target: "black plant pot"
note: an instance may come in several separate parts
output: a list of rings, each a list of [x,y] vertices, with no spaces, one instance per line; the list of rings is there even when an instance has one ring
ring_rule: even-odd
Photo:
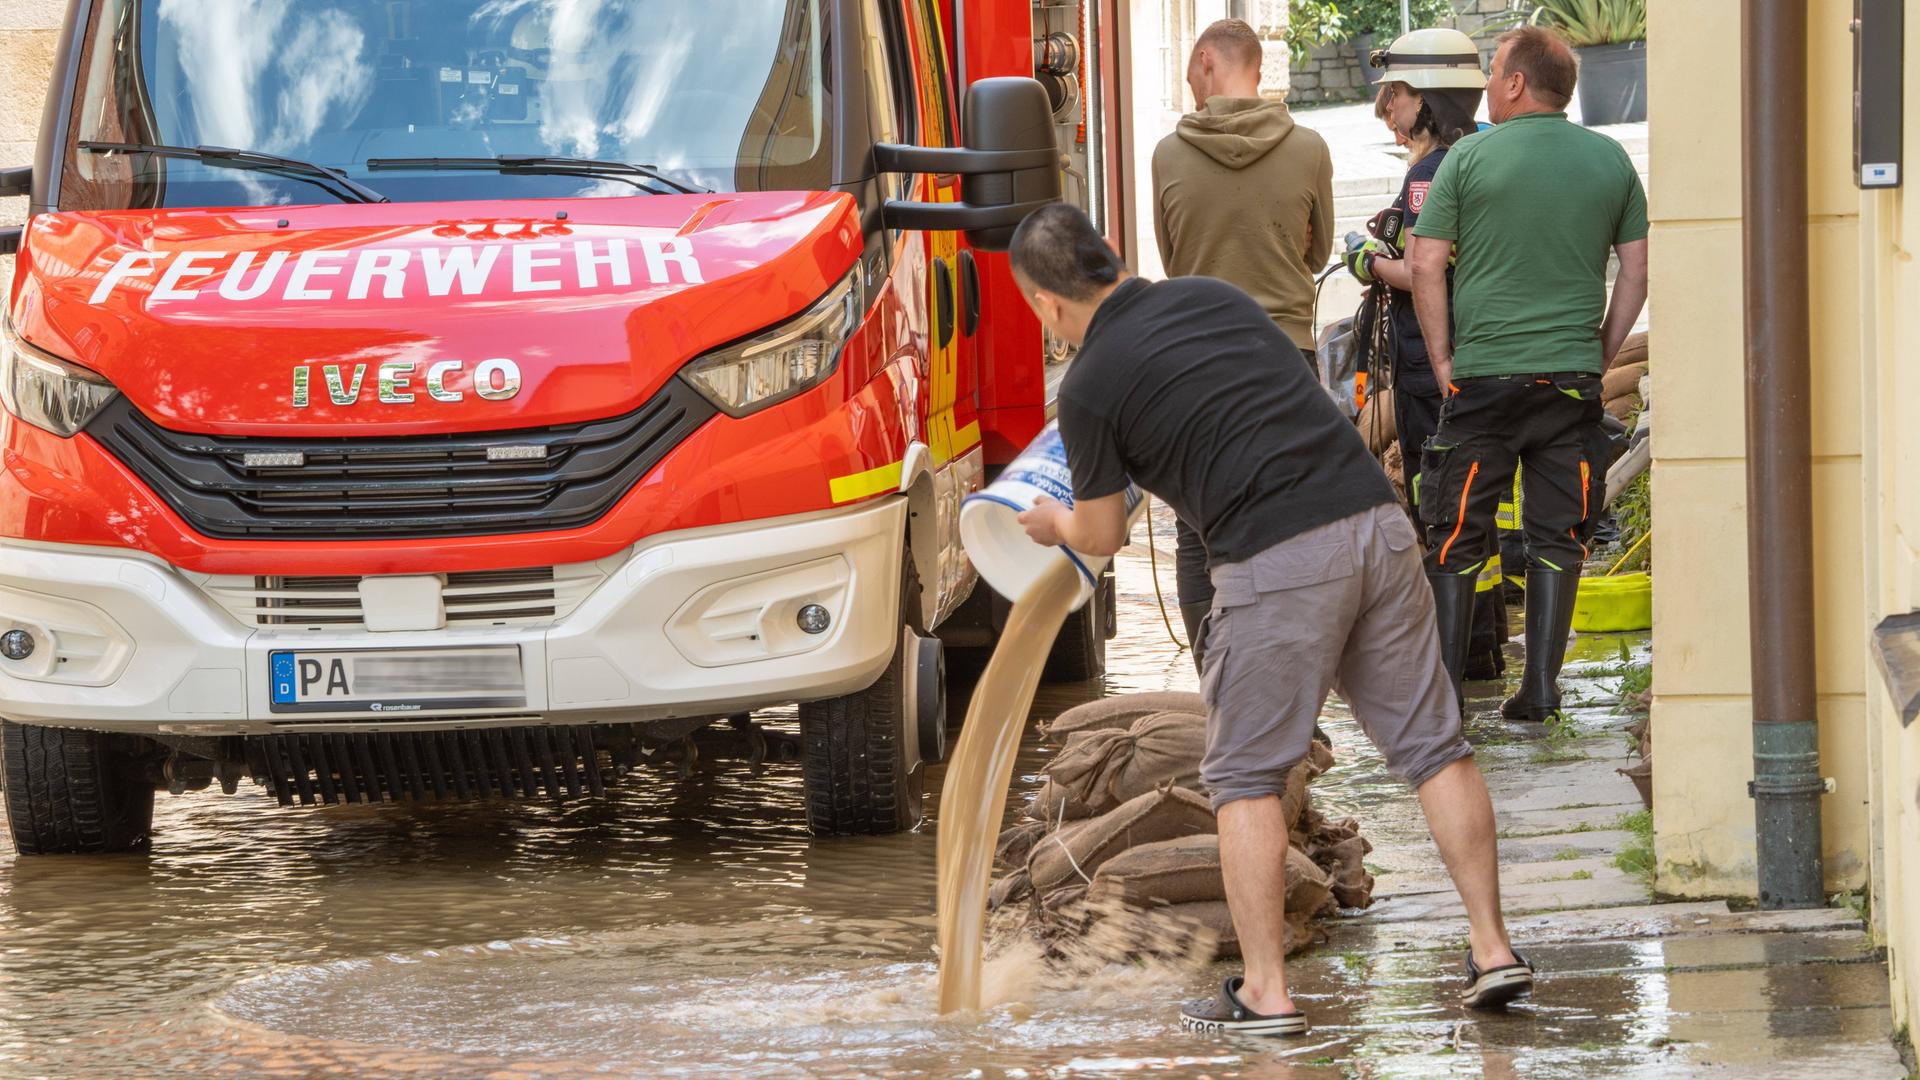
[[[1583,124],[1590,127],[1644,121],[1646,117],[1647,84],[1645,40],[1580,48],[1576,50],[1580,65],[1577,89]]]
[[[1359,34],[1348,40],[1353,49],[1363,86],[1370,84],[1378,77],[1379,72],[1370,66],[1370,55],[1374,46],[1375,34]]]

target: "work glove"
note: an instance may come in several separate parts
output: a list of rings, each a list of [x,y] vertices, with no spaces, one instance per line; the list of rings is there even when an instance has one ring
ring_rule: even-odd
[[[1405,240],[1401,234],[1405,216],[1404,212],[1394,207],[1388,207],[1375,214],[1367,223],[1366,234],[1376,238],[1384,245],[1383,250],[1389,253],[1389,257],[1399,258],[1404,254]]]
[[[1372,272],[1372,258],[1384,254],[1391,257],[1389,246],[1376,238],[1368,238],[1357,244],[1350,241],[1343,260],[1346,267],[1355,279],[1364,285],[1372,285],[1375,279]]]

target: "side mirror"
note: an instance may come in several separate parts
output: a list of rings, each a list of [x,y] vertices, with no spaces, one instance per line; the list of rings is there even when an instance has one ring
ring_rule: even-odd
[[[1045,88],[1032,78],[999,77],[979,80],[968,89],[964,112],[964,148],[928,148],[886,144],[875,145],[876,166],[881,172],[956,173],[962,176],[960,203],[930,203],[889,200],[883,209],[887,228],[966,232],[970,246],[989,251],[1005,251],[1018,224],[1032,211],[1061,198],[1061,164],[1055,137],[1052,111]]]
[[[29,166],[0,168],[0,197],[26,197],[31,195],[33,167]],[[0,256],[12,255],[18,253],[24,230],[19,226],[0,228]]]

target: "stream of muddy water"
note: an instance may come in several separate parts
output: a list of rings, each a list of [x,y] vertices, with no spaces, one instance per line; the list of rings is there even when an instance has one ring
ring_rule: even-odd
[[[1048,654],[1082,582],[1076,567],[1064,559],[1055,559],[1051,570],[1039,577],[1013,607],[1001,639],[972,696],[961,733],[947,769],[941,797],[937,873],[940,964],[939,1009],[942,1016],[980,1009],[982,969],[986,942],[985,911],[996,843],[1004,820],[1015,761]]]

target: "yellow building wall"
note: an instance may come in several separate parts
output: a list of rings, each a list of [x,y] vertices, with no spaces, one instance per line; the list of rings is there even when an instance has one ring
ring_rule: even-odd
[[[1671,896],[1755,896],[1754,809],[1745,787],[1752,776],[1741,243],[1740,75],[1667,42],[1739,42],[1739,0],[1650,4],[1650,153],[1663,164],[1651,177],[1655,552],[1655,817],[1658,890]],[[1812,304],[1816,647],[1822,770],[1836,785],[1822,804],[1828,890],[1873,890],[1876,931],[1889,943],[1899,1021],[1920,1014],[1920,905],[1920,727],[1899,729],[1869,649],[1871,628],[1888,614],[1920,608],[1920,426],[1911,410],[1920,399],[1920,224],[1905,213],[1902,193],[1860,193],[1851,173],[1851,0],[1809,0],[1809,287]],[[1908,18],[1906,171],[1911,185],[1920,124],[1913,88],[1920,83],[1920,19]]]
[[[1659,890],[1683,896],[1755,896],[1754,809],[1745,789],[1751,768],[1741,240],[1740,81],[1736,73],[1697,63],[1689,49],[1659,49],[1657,42],[1739,41],[1739,0],[1692,0],[1684,4],[1650,4],[1650,154],[1664,164],[1651,175],[1651,324],[1653,333],[1655,557],[1662,583],[1655,596],[1655,819]],[[1851,182],[1850,0],[1812,0],[1810,10],[1810,265],[1805,269],[1814,298],[1813,416],[1818,677],[1823,769],[1838,785],[1823,805],[1828,884],[1834,890],[1865,887],[1872,792],[1868,784],[1864,654],[1861,389],[1857,296],[1860,286],[1859,197]]]
[[[1888,615],[1920,610],[1920,428],[1912,409],[1920,400],[1920,267],[1920,215],[1908,214],[1904,189],[1861,196],[1861,368],[1865,389],[1860,423],[1865,454],[1862,500],[1865,621],[1872,626]],[[1920,1025],[1920,723],[1902,730],[1871,655],[1862,659],[1869,690],[1865,705],[1877,799],[1871,844],[1875,857],[1872,900],[1876,936],[1888,947],[1896,1024]],[[1905,173],[1920,155],[1920,109],[1913,105],[1920,82],[1920,20],[1909,10],[1906,29]]]

